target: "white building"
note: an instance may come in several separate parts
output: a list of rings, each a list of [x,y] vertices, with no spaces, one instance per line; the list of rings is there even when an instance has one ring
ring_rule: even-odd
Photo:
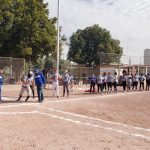
[[[150,65],[150,49],[145,49],[144,52],[144,65]]]

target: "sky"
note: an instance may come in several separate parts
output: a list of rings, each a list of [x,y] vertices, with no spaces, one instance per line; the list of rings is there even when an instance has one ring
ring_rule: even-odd
[[[150,0],[60,0],[60,26],[62,26],[62,33],[69,39],[73,32],[75,32],[79,29],[83,29],[87,27],[95,24],[99,24],[100,26],[109,30],[113,38],[120,40],[122,46],[124,51],[122,52],[126,55],[135,56],[144,56],[144,49],[150,48]],[[44,0],[48,3],[49,15],[51,18],[57,16],[57,0]],[[68,49],[66,45],[64,48],[64,54],[66,55]]]

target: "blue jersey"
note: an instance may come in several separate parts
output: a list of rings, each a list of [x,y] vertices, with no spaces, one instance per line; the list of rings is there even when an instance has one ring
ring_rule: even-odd
[[[40,85],[46,84],[46,81],[44,76],[42,72],[40,72],[34,76],[35,82],[35,84],[38,86],[42,86]]]
[[[95,77],[97,76],[91,76],[90,78],[90,82],[95,83],[96,83],[97,78]]]
[[[4,84],[3,83],[3,79],[1,75],[0,76],[0,85]]]

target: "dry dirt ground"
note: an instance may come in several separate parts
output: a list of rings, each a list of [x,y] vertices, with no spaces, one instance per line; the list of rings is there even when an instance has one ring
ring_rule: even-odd
[[[37,98],[31,98],[28,103],[24,103],[24,97],[20,103],[15,102],[18,96],[20,85],[3,86],[3,92],[4,102],[0,104],[0,150],[150,150],[150,92],[129,92],[124,93],[120,92],[116,94],[97,95],[91,94],[84,94],[81,87],[76,87],[75,92],[71,94],[69,98],[62,98],[64,97],[54,98],[51,97],[51,90],[45,90],[46,97],[44,103],[37,103]]]

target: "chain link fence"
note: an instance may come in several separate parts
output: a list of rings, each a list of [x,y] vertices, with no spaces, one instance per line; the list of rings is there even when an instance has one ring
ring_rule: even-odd
[[[20,81],[21,77],[25,72],[25,59],[19,58],[4,57],[0,57],[0,70],[4,71],[3,72],[4,79],[4,83],[13,84]]]

